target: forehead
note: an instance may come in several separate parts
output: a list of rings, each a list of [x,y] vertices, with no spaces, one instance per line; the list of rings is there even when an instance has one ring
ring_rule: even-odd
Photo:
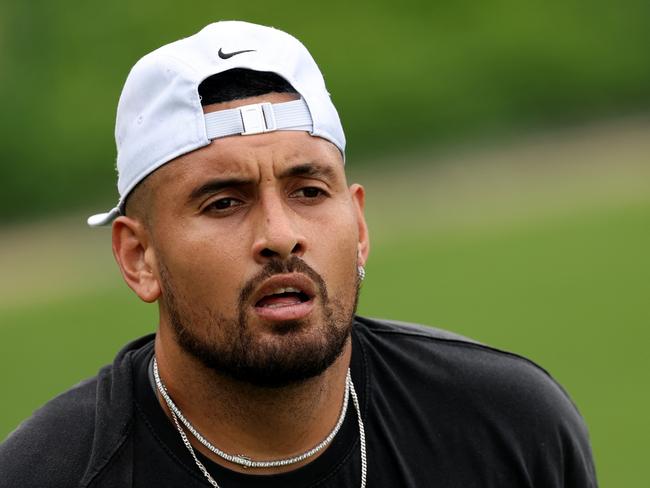
[[[304,177],[315,175],[326,180],[331,187],[346,188],[347,184],[342,157],[338,149],[330,142],[302,131],[276,131],[278,132],[248,136],[233,136],[213,141],[210,145],[182,156],[163,166],[148,178],[148,186],[154,199],[152,204],[161,197],[166,201],[170,197],[179,204],[184,200],[188,203],[196,189],[209,182],[230,180],[258,184],[275,181],[287,181],[287,177],[296,176]],[[306,171],[305,167],[312,167],[314,172]],[[290,170],[301,168],[296,173]]]
[[[310,164],[330,168],[333,173],[344,179],[345,177],[344,167],[340,153],[334,145],[323,139],[312,136],[305,132],[291,131],[277,131],[279,132],[249,136],[234,136],[213,141],[210,145],[177,158],[159,169],[156,173],[156,183],[162,184],[186,182],[211,176],[228,175],[248,176],[252,178],[276,176],[292,166]]]

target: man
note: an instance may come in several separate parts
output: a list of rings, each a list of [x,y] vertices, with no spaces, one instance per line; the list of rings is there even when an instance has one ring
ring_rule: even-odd
[[[108,368],[46,405],[9,437],[0,450],[3,486],[101,487],[200,486],[245,487],[395,487],[596,487],[586,427],[568,396],[543,370],[523,358],[484,346],[450,333],[414,325],[366,319],[354,315],[369,248],[362,186],[347,184],[344,171],[345,138],[316,63],[298,40],[278,30],[240,22],[221,22],[207,26],[196,35],[160,48],[139,61],[128,76],[119,104],[116,130],[120,201],[113,211],[89,218],[90,225],[112,224],[113,252],[127,285],[145,302],[159,302],[160,320],[157,333],[127,345]]]

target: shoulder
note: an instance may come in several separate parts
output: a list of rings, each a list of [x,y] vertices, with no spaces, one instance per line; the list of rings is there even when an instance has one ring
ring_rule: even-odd
[[[549,383],[555,388],[559,387],[546,370],[523,356],[495,348],[452,332],[432,327],[404,322],[357,317],[357,331],[366,349],[379,354],[384,358],[390,357],[396,367],[403,363],[405,367],[424,370],[432,373],[443,369],[453,374],[456,379],[463,379],[470,382],[474,379],[481,381],[489,378],[491,383],[498,381],[513,381],[524,384],[536,378],[536,382]]]
[[[417,378],[411,391],[421,395],[423,399],[439,402],[444,400],[463,408],[464,412],[492,422],[500,428],[507,428],[518,431],[523,435],[530,434],[533,425],[542,430],[549,430],[564,435],[575,435],[580,438],[580,442],[587,443],[588,436],[585,424],[575,405],[565,390],[545,369],[523,356],[488,346],[454,333],[422,325],[393,321],[370,319],[357,317],[358,334],[375,375],[383,377],[399,372],[401,378]],[[435,400],[430,398],[435,391]]]
[[[436,339],[448,341],[459,341],[465,343],[476,344],[480,344],[479,342],[461,335],[445,330],[425,325],[393,320],[370,318],[355,316],[355,322],[374,335],[385,336],[394,335],[398,336],[431,339]]]
[[[472,453],[489,461],[490,469],[515,470],[541,486],[596,486],[595,473],[587,428],[577,408],[565,390],[546,370],[523,356],[488,346],[451,332],[415,324],[358,317],[355,322],[355,335],[371,377],[372,404],[381,406],[374,411],[381,419],[381,425],[394,425],[395,432],[408,432],[409,442],[419,442],[423,445],[435,445],[437,439],[448,441],[438,448],[446,454],[450,438],[463,457]]]
[[[91,481],[108,465],[118,452],[128,436],[132,418],[133,386],[131,357],[133,352],[150,346],[152,340],[149,336],[130,343],[120,351],[112,364],[102,368],[96,376],[80,383],[47,403],[19,426],[0,446],[0,470],[3,474],[2,486],[40,487],[64,487],[86,485]]]
[[[81,479],[91,451],[95,418],[95,412],[97,381],[97,376],[81,383],[50,401],[38,410],[33,415],[18,426],[0,446],[0,469],[7,486],[73,486]]]

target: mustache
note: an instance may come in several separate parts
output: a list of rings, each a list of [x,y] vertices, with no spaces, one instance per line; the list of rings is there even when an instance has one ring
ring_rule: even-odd
[[[268,261],[260,271],[245,284],[240,293],[239,302],[241,308],[249,301],[254,291],[266,280],[272,276],[279,274],[296,273],[300,273],[305,275],[314,282],[325,304],[328,299],[327,287],[324,280],[318,272],[317,272],[301,259],[296,256],[292,256],[286,260],[278,259],[272,259]]]

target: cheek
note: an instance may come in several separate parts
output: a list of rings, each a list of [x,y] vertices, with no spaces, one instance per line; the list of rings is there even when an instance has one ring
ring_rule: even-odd
[[[243,267],[240,262],[242,257],[237,254],[223,242],[218,242],[213,239],[202,238],[189,239],[185,238],[172,242],[168,240],[162,251],[164,263],[170,273],[176,293],[181,294],[185,297],[191,297],[191,301],[197,305],[204,304],[209,307],[216,305],[225,310],[227,304],[231,304],[238,299],[237,289],[243,278],[240,274]]]
[[[325,225],[319,226],[313,230],[313,239],[311,251],[307,253],[305,259],[309,262],[311,254],[319,271],[325,279],[328,284],[337,289],[347,289],[354,279],[358,259],[358,234],[355,217],[347,213],[339,213],[339,218],[329,222]]]
[[[350,255],[355,262],[357,257],[359,237],[356,217],[349,206],[345,206],[345,212],[342,211],[332,227],[331,234],[332,244],[337,253],[343,258]]]

